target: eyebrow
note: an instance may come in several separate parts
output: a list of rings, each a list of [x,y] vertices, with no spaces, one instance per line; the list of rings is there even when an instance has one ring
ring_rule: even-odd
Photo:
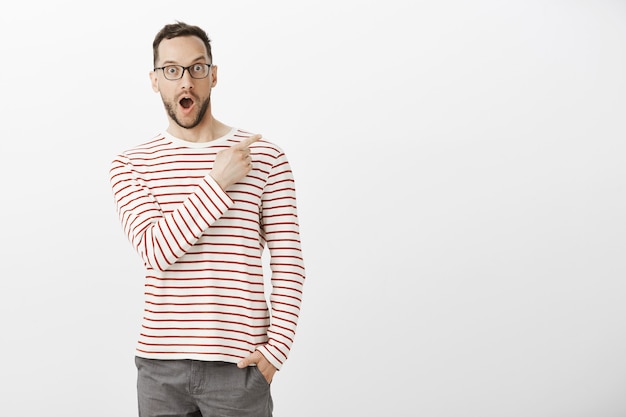
[[[196,63],[203,60],[206,61],[206,56],[204,55],[200,55],[190,62],[195,63]],[[161,65],[165,65],[178,64],[178,62],[174,60],[165,60],[167,61],[163,61]]]

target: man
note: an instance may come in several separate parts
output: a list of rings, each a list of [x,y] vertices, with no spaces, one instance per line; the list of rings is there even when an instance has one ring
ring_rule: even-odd
[[[295,335],[305,275],[301,251],[293,174],[284,152],[276,145],[243,130],[228,126],[213,117],[210,96],[217,82],[217,66],[213,65],[210,41],[205,31],[199,27],[179,22],[162,27],[153,42],[154,68],[150,75],[153,91],[160,93],[169,121],[167,129],[149,141],[120,154],[112,162],[110,176],[117,211],[124,231],[145,264],[145,308],[136,353],[139,416],[272,416],[273,406],[269,383],[287,358]],[[269,250],[272,288],[268,307],[265,297],[261,253],[266,244]]]

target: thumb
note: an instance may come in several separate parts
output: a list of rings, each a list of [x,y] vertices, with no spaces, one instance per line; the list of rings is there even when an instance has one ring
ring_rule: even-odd
[[[233,146],[237,149],[242,149],[246,148],[252,144],[253,143],[261,139],[262,135],[259,134],[255,134],[243,140],[237,144]]]
[[[246,357],[240,360],[236,365],[240,368],[244,368],[254,363],[258,363],[260,354],[257,350]]]
[[[251,362],[251,356],[249,356],[247,357],[242,359],[237,363],[237,367],[240,368],[244,368],[248,366]]]

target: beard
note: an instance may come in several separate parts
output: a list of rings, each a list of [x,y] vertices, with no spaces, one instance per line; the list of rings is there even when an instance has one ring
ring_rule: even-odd
[[[199,111],[196,115],[195,119],[188,123],[184,123],[177,117],[176,112],[176,108],[179,103],[173,103],[166,101],[162,95],[162,100],[167,113],[174,121],[178,125],[183,128],[190,129],[196,127],[203,119],[209,107],[210,103],[210,94],[209,97],[200,103]]]

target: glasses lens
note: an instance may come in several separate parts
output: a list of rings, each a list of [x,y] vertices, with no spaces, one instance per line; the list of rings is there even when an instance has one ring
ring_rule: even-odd
[[[172,80],[175,80],[181,78],[183,71],[183,67],[174,65],[164,66],[163,71],[165,78]]]
[[[194,64],[196,65],[192,65],[189,69],[190,75],[194,78],[205,78],[208,74],[210,66],[207,64]]]

